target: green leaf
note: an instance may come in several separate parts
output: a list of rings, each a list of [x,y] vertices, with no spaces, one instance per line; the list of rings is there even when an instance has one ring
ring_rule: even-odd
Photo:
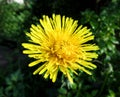
[[[74,82],[71,86],[72,89],[76,89],[77,88],[77,84],[75,83]]]
[[[109,91],[109,96],[107,97],[116,97],[114,91],[110,90]]]
[[[67,90],[64,88],[59,88],[58,92],[62,94],[67,94]]]

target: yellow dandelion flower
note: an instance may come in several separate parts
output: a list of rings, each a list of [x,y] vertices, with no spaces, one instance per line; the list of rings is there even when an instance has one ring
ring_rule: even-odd
[[[52,78],[52,82],[55,82],[57,77],[58,71],[61,71],[68,79],[71,83],[73,83],[73,79],[70,74],[70,72],[77,74],[76,70],[78,70],[86,72],[86,73],[91,75],[91,72],[88,70],[96,68],[96,65],[95,65],[91,62],[93,58],[97,58],[98,56],[94,51],[98,50],[100,48],[94,44],[88,44],[88,40],[89,41],[94,39],[94,37],[90,31],[90,29],[85,28],[87,27],[78,26],[78,21],[68,17],[57,15],[53,14],[51,19],[49,17],[44,15],[42,20],[41,18],[40,21],[40,25],[32,25],[30,29],[31,31],[32,32],[25,34],[30,38],[30,42],[28,43],[22,43],[22,46],[27,49],[22,51],[24,54],[28,54],[28,56],[35,59],[35,61],[31,62],[29,65],[29,67],[31,67],[43,62],[43,65],[39,66],[39,68],[34,71],[33,74],[38,74],[36,73],[43,74],[44,74],[44,78],[46,78],[50,77],[51,80]]]

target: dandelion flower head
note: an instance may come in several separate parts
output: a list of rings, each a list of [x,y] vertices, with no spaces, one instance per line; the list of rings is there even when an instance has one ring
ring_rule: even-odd
[[[92,63],[92,59],[96,59],[98,56],[96,52],[95,51],[99,49],[97,45],[88,43],[89,41],[94,40],[94,36],[90,30],[91,29],[87,29],[87,27],[83,27],[82,25],[78,26],[78,21],[68,17],[57,15],[53,14],[51,18],[45,15],[44,14],[43,19],[40,19],[40,24],[36,25],[32,25],[30,29],[30,33],[26,33],[26,34],[30,39],[28,43],[22,43],[22,46],[26,49],[22,51],[24,54],[28,54],[28,56],[35,59],[35,61],[31,62],[29,65],[29,67],[36,66],[34,65],[39,65],[39,67],[32,73],[35,74],[42,74],[44,75],[44,79],[45,78],[51,77],[49,78],[54,82],[56,81],[58,73],[58,71],[61,71],[68,79],[71,83],[73,83],[73,79],[71,75],[71,72],[77,74],[77,70],[79,70],[85,72],[90,75],[91,75],[90,69],[91,70],[97,67],[96,66],[96,65]],[[38,64],[42,62],[44,64],[40,65]]]

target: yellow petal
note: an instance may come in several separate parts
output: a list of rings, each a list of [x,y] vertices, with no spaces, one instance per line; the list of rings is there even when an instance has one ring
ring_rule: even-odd
[[[45,79],[48,78],[48,77],[50,73],[48,70],[47,70],[44,76]]]
[[[41,71],[45,66],[46,65],[43,65],[41,66],[33,72],[34,75]]]
[[[37,60],[32,62],[27,66],[31,67],[36,65],[41,62],[41,60]]]
[[[67,76],[69,81],[70,81],[71,85],[73,82],[73,80],[69,73],[70,72],[67,72]]]
[[[55,82],[57,78],[58,70],[58,69],[52,73],[55,75],[53,75],[52,82]]]

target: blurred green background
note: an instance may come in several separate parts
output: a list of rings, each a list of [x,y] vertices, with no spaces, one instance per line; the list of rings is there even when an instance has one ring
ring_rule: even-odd
[[[0,97],[120,97],[120,0],[26,0],[22,3],[18,3],[13,0],[0,0]],[[50,79],[45,79],[41,76],[37,75],[33,76],[32,73],[36,68],[28,68],[28,64],[33,60],[22,54],[23,46],[22,48],[21,43],[28,41],[24,33],[30,30],[31,24],[35,24],[39,23],[39,19],[44,15],[52,16],[52,13],[61,14],[79,21],[79,25],[84,25],[91,29],[91,30],[95,36],[95,42],[100,48],[99,52],[98,50],[99,58],[92,61],[97,65],[97,69],[94,70],[92,77],[86,74],[81,72],[78,76],[74,76],[74,84],[72,85],[59,73],[56,83],[52,83]]]

